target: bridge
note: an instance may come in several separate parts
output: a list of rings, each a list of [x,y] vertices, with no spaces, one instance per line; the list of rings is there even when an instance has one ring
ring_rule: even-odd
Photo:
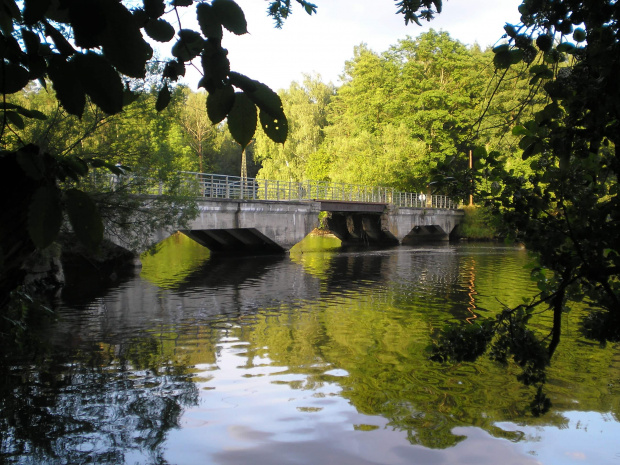
[[[327,228],[345,244],[409,244],[432,240],[445,241],[454,236],[465,213],[447,196],[402,192],[391,188],[354,185],[318,181],[288,182],[199,173],[184,173],[197,198],[199,214],[182,232],[215,253],[228,254],[251,254],[280,253],[288,250],[319,226],[319,213],[325,212]],[[163,240],[174,231],[161,231],[156,239]]]

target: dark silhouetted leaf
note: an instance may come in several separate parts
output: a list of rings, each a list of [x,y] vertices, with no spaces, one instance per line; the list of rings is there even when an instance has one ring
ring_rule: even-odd
[[[170,41],[174,37],[175,33],[174,27],[169,23],[163,19],[151,19],[145,24],[144,28],[146,33],[153,39],[160,42],[166,42]]]
[[[96,105],[108,114],[114,114],[122,111],[123,101],[123,85],[120,77],[116,71],[104,57],[93,52],[89,52],[85,54],[78,54],[71,60],[75,63],[76,70],[85,91]]]
[[[265,84],[255,81],[255,91],[246,91],[249,98],[258,106],[260,110],[267,113],[272,117],[276,119],[285,119],[284,112],[281,100],[279,96]]]
[[[48,23],[46,21],[45,26],[45,34],[51,38],[58,51],[62,55],[68,57],[74,54],[75,50],[63,35],[56,29]]]
[[[163,0],[143,0],[145,12],[152,18],[158,18],[164,14],[165,10],[165,5]]]
[[[176,7],[185,7],[190,6],[193,4],[193,0],[173,0],[173,5]]]
[[[89,195],[77,189],[70,189],[65,192],[65,204],[71,226],[79,241],[91,250],[96,250],[103,238],[103,222],[96,206]]]
[[[579,43],[585,41],[587,36],[585,30],[581,28],[576,28],[573,33],[573,39],[577,42]]]
[[[19,91],[27,85],[29,81],[29,75],[28,70],[18,65],[11,63],[4,63],[2,66],[2,72],[0,72],[0,93],[7,94],[11,94]]]
[[[247,34],[247,23],[242,9],[232,0],[214,0],[212,3],[212,10],[218,21],[220,23],[228,30],[237,35]]]
[[[68,62],[59,55],[54,55],[49,59],[48,75],[51,80],[58,99],[63,107],[69,113],[81,117],[84,109],[86,99],[84,90],[76,72],[75,66],[72,62]]]
[[[244,148],[249,144],[253,137],[256,129],[257,121],[257,114],[256,107],[252,101],[242,91],[235,93],[235,100],[232,108],[228,115],[228,124],[229,130],[234,139],[238,143]]]
[[[206,103],[207,107],[207,113],[210,120],[214,125],[222,121],[228,114],[232,108],[235,98],[235,93],[232,86],[227,86],[213,90],[208,94]]]
[[[41,156],[38,147],[31,144],[24,147],[17,152],[16,159],[20,167],[28,177],[34,180],[42,180],[45,174],[45,167]]]
[[[160,91],[157,98],[156,105],[156,111],[160,112],[166,108],[170,102],[171,98],[171,94],[169,89],[167,85],[164,85]]]
[[[172,48],[172,55],[176,57],[183,62],[190,61],[201,53],[205,44],[205,41],[199,33],[192,30],[184,29],[179,32],[179,39]]]
[[[29,110],[25,108],[20,107],[17,111],[22,115],[28,118],[39,119],[37,120],[45,121],[47,118],[47,114],[43,113],[38,110]]]
[[[138,100],[140,96],[141,95],[137,92],[132,92],[129,88],[125,88],[123,92],[123,107],[125,107]]]
[[[43,249],[52,244],[57,237],[62,223],[62,211],[60,203],[60,191],[56,186],[46,185],[40,187],[34,192],[29,206],[28,215],[28,232],[31,239],[37,248]]]
[[[247,92],[255,92],[258,81],[253,80],[246,76],[236,72],[230,72],[230,82],[235,86]]]
[[[265,111],[261,110],[259,115],[262,128],[266,135],[272,140],[277,143],[283,143],[286,141],[288,132],[288,121],[284,115],[278,118],[275,118]]]
[[[67,157],[63,157],[59,159],[59,167],[60,167],[64,177],[69,177],[77,182],[84,176],[88,173],[88,166],[81,158],[74,156],[69,156]]]
[[[212,8],[208,3],[199,3],[196,8],[197,19],[204,36],[208,38],[221,39],[223,35],[222,26]]]
[[[493,60],[494,66],[498,69],[504,69],[509,68],[512,63],[512,54],[508,51],[501,51],[496,53]]]
[[[210,47],[206,47],[202,55],[203,78],[201,81],[200,86],[205,88],[210,92],[217,88],[222,87],[230,72],[230,63],[227,57],[225,50],[220,48],[211,51]]]
[[[43,19],[44,15],[50,6],[51,0],[24,0],[24,10],[23,17],[25,25],[32,25],[39,21]]]
[[[23,41],[26,47],[27,55],[34,55],[38,53],[40,44],[40,40],[39,35],[34,33],[28,29],[23,28],[20,30]]]
[[[20,115],[16,112],[12,111],[6,111],[5,110],[4,115],[9,122],[20,129],[24,129],[25,125],[23,120]]]
[[[120,2],[106,1],[104,5],[104,13],[107,26],[102,34],[101,39],[103,54],[118,71],[128,76],[136,78],[143,78],[146,73],[146,63],[152,56],[153,50],[144,39],[134,17]]]
[[[553,44],[553,40],[551,36],[543,34],[544,35],[539,35],[536,40],[536,44],[541,51],[546,52],[550,50]]]
[[[185,67],[184,63],[174,60],[166,63],[162,76],[165,78],[169,78],[170,80],[175,81],[181,76],[185,76]]]
[[[82,48],[93,48],[98,47],[101,43],[101,37],[107,26],[104,8],[104,0],[93,0],[88,2],[71,2],[69,9],[69,16],[73,30],[73,37],[76,45]]]

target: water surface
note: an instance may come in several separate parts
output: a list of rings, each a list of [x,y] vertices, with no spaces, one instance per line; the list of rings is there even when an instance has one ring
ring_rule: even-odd
[[[60,306],[57,322],[47,328],[35,350],[4,354],[2,369],[4,381],[0,395],[1,459],[7,463],[244,464],[620,464],[620,351],[617,345],[603,349],[579,336],[579,309],[566,315],[563,340],[553,364],[547,389],[554,406],[549,414],[535,419],[528,410],[534,391],[516,382],[517,367],[504,368],[483,358],[475,364],[438,364],[427,360],[431,334],[448,322],[463,322],[491,316],[505,305],[517,305],[524,293],[536,290],[525,267],[530,259],[523,249],[493,245],[452,245],[392,248],[385,250],[341,250],[331,237],[315,238],[294,249],[290,256],[217,259],[181,236],[173,236],[155,257],[145,257],[143,272],[97,294],[84,295],[70,288]],[[534,323],[541,332],[549,326],[541,317]]]

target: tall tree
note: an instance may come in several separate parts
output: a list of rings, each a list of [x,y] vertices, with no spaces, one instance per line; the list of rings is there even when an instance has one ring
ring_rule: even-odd
[[[310,178],[307,173],[310,161],[314,153],[318,151],[324,139],[324,129],[327,123],[327,111],[328,105],[335,92],[335,87],[331,84],[326,84],[321,81],[320,76],[305,75],[302,83],[293,82],[288,89],[281,92],[280,96],[283,102],[284,109],[289,118],[289,135],[285,144],[277,144],[272,141],[263,133],[257,133],[255,148],[256,157],[262,164],[260,176],[267,179],[274,179],[300,181]]]
[[[210,172],[213,168],[213,154],[214,146],[217,135],[217,129],[211,122],[205,111],[206,107],[206,101],[207,95],[203,92],[190,92],[188,88],[184,94],[185,99],[183,108],[180,114],[180,122],[186,135],[187,140],[192,150],[199,160],[199,172]]]

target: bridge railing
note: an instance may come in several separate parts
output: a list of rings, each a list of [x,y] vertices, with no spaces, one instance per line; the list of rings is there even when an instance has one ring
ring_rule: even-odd
[[[329,200],[342,201],[388,203],[403,207],[454,209],[459,206],[448,197],[443,195],[427,195],[423,193],[416,193],[402,192],[393,188],[337,183],[322,181],[306,181],[302,182],[271,180],[252,178],[244,179],[240,177],[205,173],[183,172],[183,177],[191,191],[197,192],[199,197],[217,199],[273,200],[277,201],[306,200]]]

